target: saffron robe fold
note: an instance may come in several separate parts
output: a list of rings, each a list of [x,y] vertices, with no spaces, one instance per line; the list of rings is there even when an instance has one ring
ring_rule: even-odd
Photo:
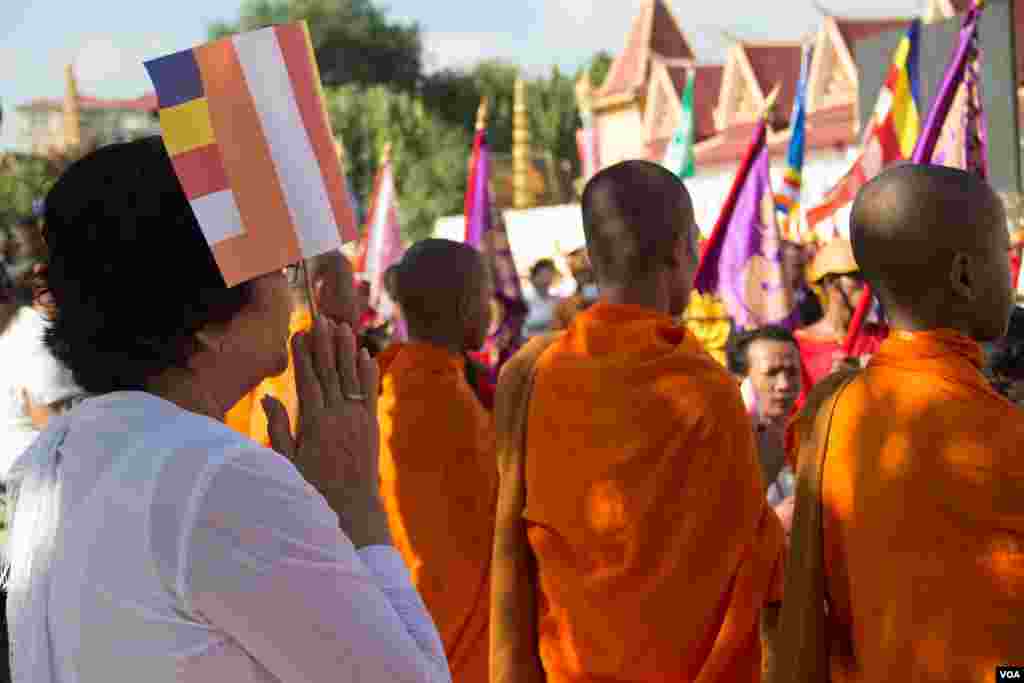
[[[949,330],[922,333],[894,332],[838,399],[828,443],[822,489],[825,569],[829,602],[828,637],[833,681],[994,681],[996,665],[1019,664],[1024,648],[1024,413],[994,391],[981,372],[982,350],[975,342]],[[793,427],[800,434],[810,426],[803,417]]]
[[[667,317],[640,307],[598,303],[576,317],[570,329],[538,359],[526,434],[526,519],[530,546],[537,560],[539,650],[548,681],[759,681],[761,672],[760,609],[781,598],[784,534],[777,516],[766,504],[753,434],[735,380],[702,349],[693,335]]]
[[[490,573],[498,489],[498,476],[494,427],[491,416],[480,403],[465,378],[464,359],[438,347],[421,343],[393,344],[378,357],[381,370],[381,393],[378,406],[381,433],[380,486],[394,543],[408,565],[415,583],[439,629],[455,683],[488,680]]]
[[[225,424],[267,448],[271,446],[269,436],[267,419],[261,405],[262,400],[267,394],[279,400],[286,409],[290,420],[292,433],[295,435],[298,417],[298,401],[293,362],[290,346],[291,337],[299,332],[311,329],[313,321],[309,308],[299,307],[292,312],[290,323],[288,366],[283,374],[273,377],[267,378],[240,400],[225,416]]]

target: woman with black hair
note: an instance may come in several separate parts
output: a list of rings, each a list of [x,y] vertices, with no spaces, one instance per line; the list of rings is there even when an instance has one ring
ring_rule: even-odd
[[[297,334],[292,344],[301,420],[293,438],[284,409],[272,400],[265,404],[275,454],[223,425],[224,412],[263,379],[285,370],[291,304],[285,274],[277,271],[227,289],[159,137],[98,149],[69,168],[46,198],[46,238],[51,251],[47,279],[57,312],[46,343],[90,397],[68,414],[56,417],[11,470],[15,495],[10,536],[9,618],[14,679],[53,683],[78,680],[213,681],[450,681],[439,637],[392,543],[379,497],[377,476],[376,367],[365,353],[356,354],[353,332],[322,319],[312,332]]]

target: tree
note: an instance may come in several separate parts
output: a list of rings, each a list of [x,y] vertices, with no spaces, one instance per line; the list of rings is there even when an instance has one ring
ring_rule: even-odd
[[[0,154],[0,230],[6,230],[19,218],[31,215],[34,201],[43,199],[64,168],[72,161],[72,157],[56,157],[48,158],[17,154]]]
[[[334,86],[352,83],[367,85],[382,83],[400,91],[413,92],[418,85],[421,74],[422,39],[419,25],[394,22],[371,0],[244,0],[238,22],[217,22],[209,27],[210,39],[302,19],[307,20],[322,79],[325,86]]]
[[[600,88],[607,76],[609,70],[613,61],[613,57],[608,51],[601,51],[592,58],[589,63],[590,76],[593,89]]]
[[[333,130],[345,146],[348,174],[357,197],[369,200],[382,151],[386,144],[391,143],[400,220],[405,238],[410,242],[432,236],[436,220],[443,216],[462,213],[471,140],[464,128],[452,125],[428,110],[420,99],[384,86],[345,86],[325,91],[325,96]]]

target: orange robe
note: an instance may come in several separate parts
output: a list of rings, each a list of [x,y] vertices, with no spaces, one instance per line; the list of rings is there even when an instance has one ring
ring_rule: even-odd
[[[528,416],[526,446],[526,521],[539,575],[538,617],[541,659],[549,682],[609,681],[759,681],[761,672],[760,607],[781,599],[784,534],[776,514],[767,506],[754,439],[735,379],[703,350],[693,335],[667,317],[638,307],[598,303],[576,317],[568,332],[540,357]]]
[[[378,407],[381,433],[380,477],[382,494],[394,543],[408,565],[414,582],[441,634],[455,683],[484,683],[488,680],[490,575],[498,486],[495,433],[491,416],[480,403],[465,378],[464,359],[438,347],[421,343],[393,344],[377,358],[381,371],[381,394]]]
[[[270,447],[267,421],[260,402],[268,394],[278,399],[287,410],[291,423],[292,434],[295,433],[298,414],[298,403],[293,362],[291,355],[289,342],[288,366],[285,372],[280,375],[266,379],[244,397],[226,414],[225,421],[227,425],[266,447]],[[290,338],[299,332],[310,329],[312,325],[312,317],[308,309],[302,307],[293,311],[290,322]]]
[[[833,418],[823,482],[824,541],[833,681],[994,681],[996,665],[1024,664],[1024,413],[992,390],[981,372],[982,350],[976,343],[952,331],[913,333],[894,331],[859,377],[840,396]]]

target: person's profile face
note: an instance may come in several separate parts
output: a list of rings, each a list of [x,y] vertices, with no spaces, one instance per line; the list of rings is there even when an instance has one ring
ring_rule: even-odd
[[[231,356],[224,361],[244,364],[245,368],[263,378],[280,374],[288,368],[288,347],[292,301],[289,291],[288,279],[283,271],[275,271],[252,280],[250,285],[251,299],[231,322],[232,331]]]
[[[978,325],[980,329],[974,336],[978,339],[987,341],[1005,336],[1014,304],[1014,287],[1008,254],[1010,249],[1010,237],[1005,225],[1005,218],[1001,216],[993,216],[988,232],[990,236],[985,245],[987,248],[972,261],[975,265],[973,276],[980,290],[976,298],[979,304],[976,309],[979,315]]]
[[[548,291],[553,284],[555,277],[555,273],[554,269],[548,267],[544,267],[537,270],[531,279],[531,282],[536,290],[541,291]]]
[[[467,331],[467,340],[466,345],[469,350],[477,350],[482,347],[498,320],[500,313],[495,311],[494,289],[493,284],[481,267],[478,279],[479,285],[477,289],[470,298],[471,305],[470,318]]]
[[[862,276],[858,273],[840,275],[832,279],[828,294],[830,298],[837,295],[841,301],[844,297],[851,307],[857,307],[865,287],[865,282]]]
[[[785,419],[790,415],[801,390],[801,362],[798,348],[792,343],[767,339],[758,339],[750,344],[747,350],[749,366],[749,376],[754,387],[758,405],[758,414],[769,419]]]

